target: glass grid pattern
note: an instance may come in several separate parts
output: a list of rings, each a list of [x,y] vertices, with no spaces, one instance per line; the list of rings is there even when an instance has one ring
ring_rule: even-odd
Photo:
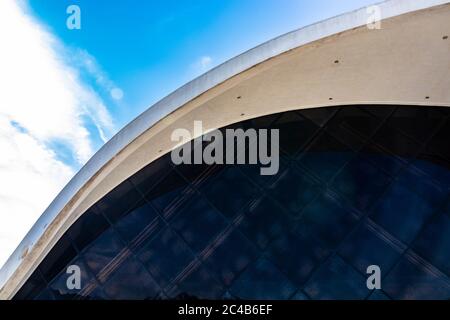
[[[230,126],[234,128],[280,128],[280,170],[276,176],[260,176],[258,165],[173,165],[168,154],[152,163],[124,182],[92,207],[68,230],[16,295],[15,299],[201,299],[450,299],[450,130],[449,108],[406,106],[347,106],[286,112],[246,121]],[[373,264],[380,265],[382,272],[382,290],[371,291],[366,288],[366,267]],[[65,269],[75,263],[82,271],[82,290],[67,290]]]

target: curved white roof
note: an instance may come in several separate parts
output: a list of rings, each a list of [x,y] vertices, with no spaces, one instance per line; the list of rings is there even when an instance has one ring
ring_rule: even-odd
[[[314,24],[273,39],[230,60],[183,86],[151,107],[125,127],[97,152],[60,193],[45,211],[0,271],[0,299],[7,299],[13,296],[69,226],[91,205],[129,176],[174,147],[160,140],[166,129],[176,124],[180,125],[198,117],[210,122],[209,128],[218,127],[241,120],[243,116],[249,118],[270,113],[269,108],[277,106],[273,111],[284,111],[289,109],[363,103],[450,106],[450,46],[448,41],[444,43],[441,32],[450,31],[450,11],[449,0],[392,0],[378,4],[387,33],[365,28],[370,13],[364,8]],[[230,98],[240,94],[250,97],[239,105]],[[297,95],[292,95],[292,85],[297,83],[302,85]],[[371,56],[370,63],[358,60],[362,55]],[[333,63],[334,59],[342,59],[339,71]],[[408,55],[408,50],[419,50],[414,54]],[[262,92],[268,95],[259,101]],[[424,63],[432,60],[436,65]],[[322,65],[328,59],[330,64]],[[424,101],[424,95],[431,97]],[[410,81],[419,78],[423,81]]]

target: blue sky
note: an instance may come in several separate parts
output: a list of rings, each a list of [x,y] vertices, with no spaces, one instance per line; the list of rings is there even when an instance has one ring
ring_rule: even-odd
[[[113,115],[116,125],[120,128],[155,102],[208,69],[229,59],[238,54],[274,37],[320,20],[367,5],[372,4],[375,0],[177,0],[155,1],[130,0],[126,1],[96,0],[29,0],[34,14],[60,39],[68,46],[84,49],[92,55],[107,74],[126,93],[120,105],[110,104],[109,109]],[[72,3],[80,6],[82,17],[82,30],[68,30],[65,25],[65,9]]]
[[[0,266],[4,263],[34,223],[58,193],[89,158],[122,127],[154,103],[182,85],[217,65],[263,42],[285,33],[324,19],[372,4],[375,0],[127,0],[0,0],[0,38],[2,42],[0,58],[0,146],[2,153],[0,160]],[[66,9],[71,5],[78,5],[81,10],[81,30],[69,30],[66,25],[67,16]]]

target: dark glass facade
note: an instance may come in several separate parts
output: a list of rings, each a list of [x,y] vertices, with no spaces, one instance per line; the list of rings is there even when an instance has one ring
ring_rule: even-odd
[[[169,155],[164,156],[125,181],[87,211],[64,235],[16,295],[14,299],[175,299],[194,298],[217,299],[450,299],[450,109],[407,106],[347,106],[286,112],[234,124],[232,128],[280,128],[280,170],[275,176],[260,176],[259,165],[173,165]],[[366,284],[368,265],[379,265],[382,273],[382,290],[368,290]],[[68,290],[66,269],[70,264],[81,267],[81,290]]]

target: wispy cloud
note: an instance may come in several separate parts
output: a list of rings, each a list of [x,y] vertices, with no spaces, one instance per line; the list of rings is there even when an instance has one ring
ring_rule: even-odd
[[[212,59],[210,56],[202,56],[200,60],[200,64],[201,68],[205,71],[211,66],[213,60]]]
[[[195,73],[199,73],[199,74],[203,73],[207,71],[212,67],[213,61],[212,57],[205,55],[206,56],[201,56],[193,65],[193,67],[195,71]]]
[[[123,92],[108,76],[102,69],[94,57],[85,50],[80,48],[70,51],[70,56],[73,60],[73,63],[81,69],[86,71],[95,81],[100,88],[105,91],[115,100],[121,100],[123,97]]]
[[[68,181],[76,169],[91,157],[97,146],[93,142],[96,132],[90,131],[88,123],[94,124],[101,139],[105,142],[114,131],[113,121],[100,95],[81,78],[79,66],[67,60],[67,49],[41,25],[26,13],[26,9],[21,1],[6,1],[0,0],[0,39],[2,46],[0,53],[0,223],[0,266],[4,262],[31,226],[58,192]],[[98,86],[111,92],[117,88],[87,52],[77,51],[76,59],[82,59],[87,72],[94,78]],[[58,151],[51,147],[55,141],[67,147],[77,164],[74,168],[59,159]],[[121,95],[115,92],[116,99]]]
[[[57,193],[73,174],[73,169],[56,159],[56,154],[37,139],[26,133],[22,132],[12,125],[10,119],[4,115],[0,113],[0,148],[1,152],[0,163],[0,266],[3,264],[31,227],[34,222]]]

